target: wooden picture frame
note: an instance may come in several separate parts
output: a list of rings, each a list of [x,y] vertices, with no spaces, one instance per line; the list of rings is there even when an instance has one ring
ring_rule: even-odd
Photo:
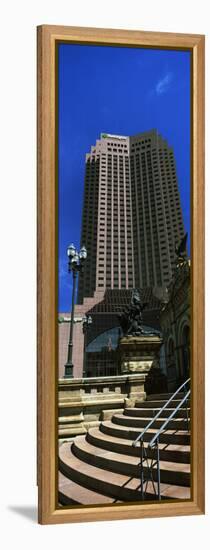
[[[43,26],[38,27],[38,492],[39,522],[45,524],[154,517],[199,514],[204,513],[204,286],[204,35],[179,34],[56,26]],[[192,220],[191,224],[192,240],[192,350],[191,354],[192,368],[192,465],[193,469],[192,484],[192,497],[190,501],[160,502],[123,505],[77,508],[58,508],[56,487],[57,481],[57,419],[58,415],[57,394],[57,269],[56,265],[57,251],[57,192],[56,188],[57,170],[56,144],[57,140],[56,85],[56,44],[61,41],[84,44],[141,46],[153,48],[188,49],[192,54],[192,107],[191,111],[192,133]]]

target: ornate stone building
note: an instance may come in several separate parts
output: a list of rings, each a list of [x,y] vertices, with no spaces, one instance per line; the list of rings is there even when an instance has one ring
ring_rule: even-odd
[[[167,289],[165,300],[160,316],[160,321],[165,351],[165,356],[169,391],[173,391],[179,384],[190,376],[190,326],[191,304],[190,281],[190,260],[184,260],[178,263],[175,269],[173,277]]]

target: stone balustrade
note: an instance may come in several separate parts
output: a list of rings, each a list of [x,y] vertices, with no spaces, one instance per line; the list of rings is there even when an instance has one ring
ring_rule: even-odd
[[[134,406],[137,400],[146,400],[145,385],[147,373],[133,374],[108,377],[63,379],[59,379],[59,438],[68,439],[76,435],[86,433],[89,427],[99,426],[100,421],[110,419],[115,412],[122,412],[125,406]]]

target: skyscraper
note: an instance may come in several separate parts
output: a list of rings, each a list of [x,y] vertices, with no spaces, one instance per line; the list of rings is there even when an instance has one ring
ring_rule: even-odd
[[[184,235],[184,230],[173,150],[156,130],[131,136],[121,136],[101,133],[101,138],[86,156],[86,166],[81,241],[87,247],[88,257],[84,272],[79,278],[78,300],[80,304],[84,297],[92,296],[96,290],[141,288],[166,285],[170,281],[175,260],[175,246]]]

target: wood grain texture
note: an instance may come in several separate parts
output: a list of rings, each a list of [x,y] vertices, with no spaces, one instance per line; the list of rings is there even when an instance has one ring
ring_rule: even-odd
[[[204,440],[205,434],[204,411],[204,400],[205,396],[204,387],[204,362],[205,358],[204,349],[205,343],[204,320],[204,267],[204,206],[205,202],[204,189],[204,37],[193,49],[193,101],[192,124],[192,230],[192,338],[192,384],[193,396],[192,401],[193,423],[193,431],[192,435],[193,441],[193,497],[204,512]]]
[[[49,26],[40,26],[38,30],[38,208],[38,334],[38,363],[37,367],[38,393],[38,444],[37,465],[39,522],[43,524],[151,517],[199,514],[204,513],[204,36],[200,35],[145,32],[107,29]],[[192,324],[191,333],[192,339],[191,354],[193,423],[192,434],[192,462],[193,472],[191,501],[180,501],[156,503],[112,505],[96,507],[62,508],[58,510],[57,501],[57,315],[57,250],[56,149],[55,68],[56,64],[55,49],[56,41],[105,44],[119,44],[129,46],[163,48],[190,49],[192,53],[192,228],[192,275],[191,279],[192,291]]]

